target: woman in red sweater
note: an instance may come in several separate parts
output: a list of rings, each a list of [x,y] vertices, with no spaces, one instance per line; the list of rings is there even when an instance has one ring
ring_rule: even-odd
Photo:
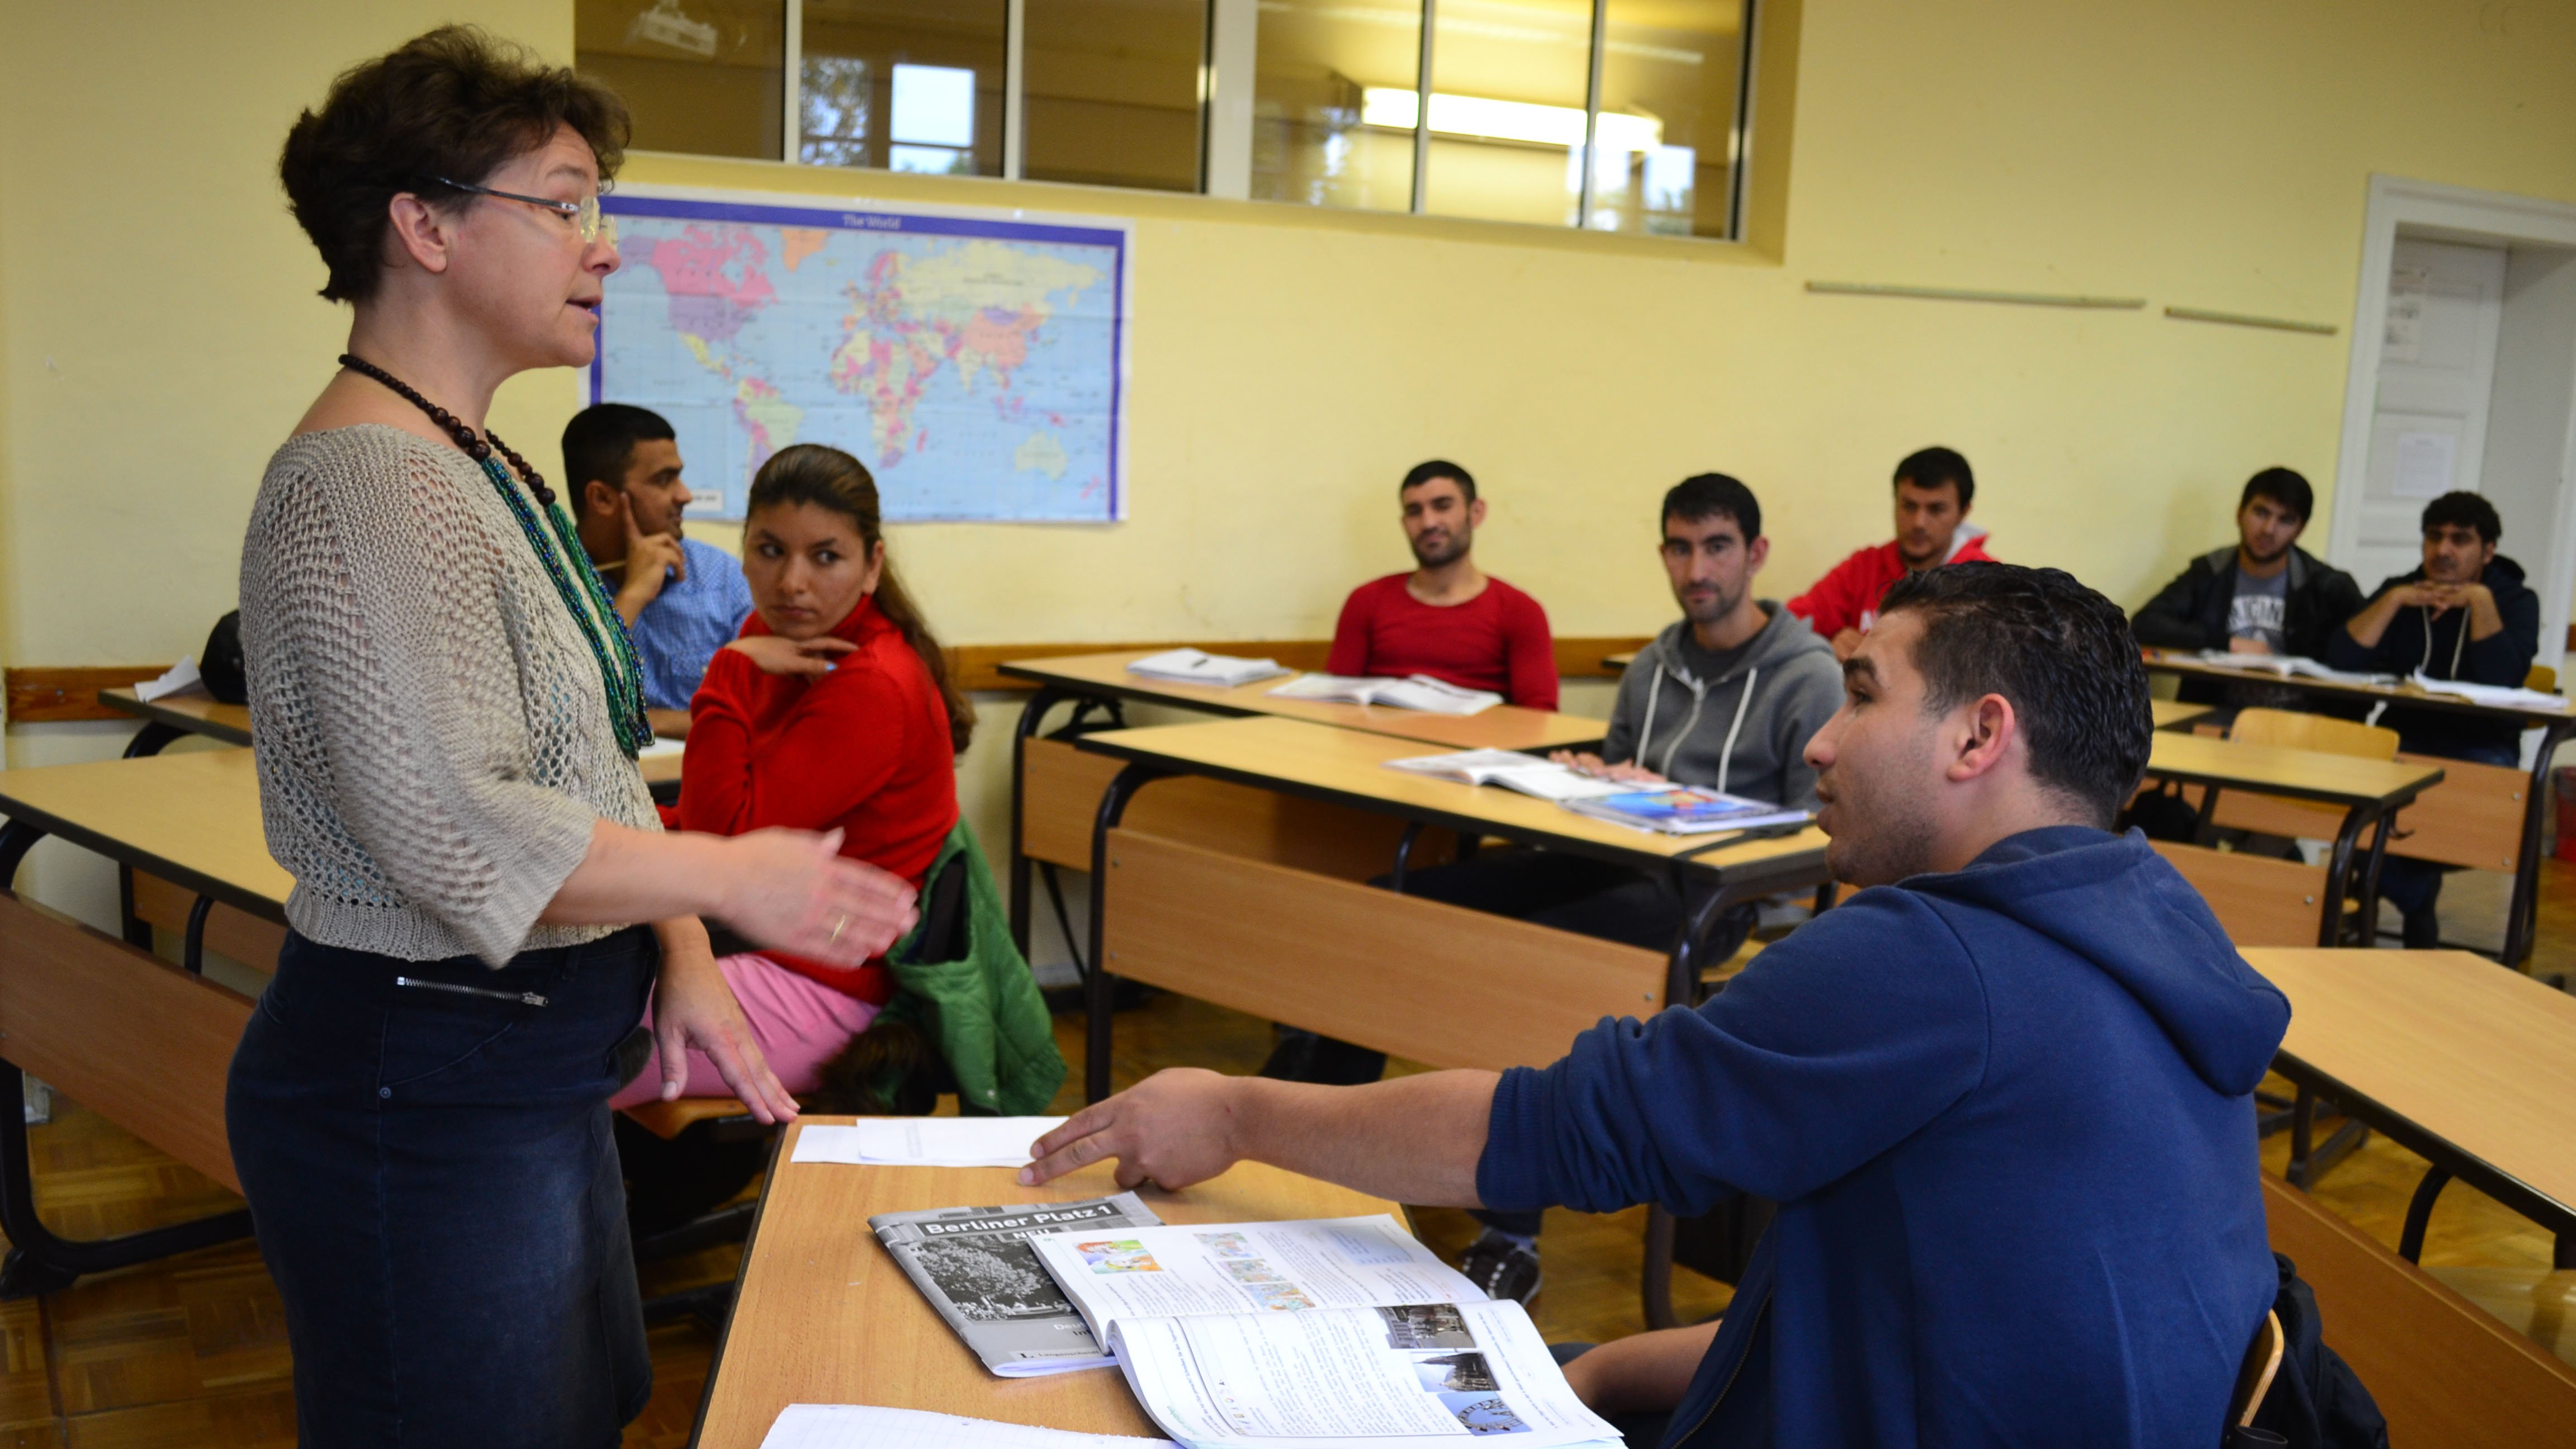
[[[944,655],[887,561],[875,481],[855,457],[809,443],[781,450],[761,468],[749,493],[742,564],[756,607],[739,637],[715,655],[693,702],[676,828],[730,836],[773,827],[837,833],[842,853],[920,885],[958,819],[953,757],[966,748],[975,722],[971,706],[947,677]],[[849,969],[771,951],[727,956],[717,962],[784,1087],[801,1094],[894,993],[893,978],[880,959]],[[685,1096],[727,1092],[711,1062],[692,1051]],[[650,1066],[617,1099],[619,1107],[658,1096],[660,1073]]]

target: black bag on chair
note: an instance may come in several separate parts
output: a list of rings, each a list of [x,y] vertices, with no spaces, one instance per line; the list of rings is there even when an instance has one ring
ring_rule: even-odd
[[[2281,1324],[2284,1348],[2280,1370],[2254,1416],[2253,1428],[2270,1431],[2295,1449],[2389,1449],[2388,1426],[2367,1389],[2344,1360],[2322,1342],[2320,1318],[2312,1289],[2297,1277],[2293,1260],[2274,1252],[2280,1282],[2273,1308]]]
[[[244,655],[240,637],[240,613],[235,610],[224,614],[215,624],[206,641],[199,664],[203,685],[211,696],[221,703],[245,705],[249,697]]]

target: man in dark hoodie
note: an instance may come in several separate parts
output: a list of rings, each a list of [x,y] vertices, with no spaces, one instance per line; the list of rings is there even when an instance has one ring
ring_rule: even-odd
[[[2540,606],[2518,563],[2497,553],[2502,523],[2492,504],[2478,494],[2455,490],[2431,501],[2422,513],[2423,566],[2383,582],[2369,603],[2330,637],[2325,662],[2333,668],[2509,686],[2523,686],[2539,646]],[[2398,731],[2405,752],[2507,766],[2518,764],[2521,726],[2513,721],[2390,706],[2379,723]],[[2404,945],[2421,950],[2439,945],[2438,901],[2443,868],[2393,855],[2382,866],[2381,894],[2402,912]]]
[[[1846,703],[1810,744],[1836,875],[1863,890],[1764,952],[1719,996],[1645,1020],[1603,1020],[1548,1069],[1438,1072],[1339,1089],[1172,1069],[1079,1114],[1034,1144],[1028,1185],[1110,1157],[1121,1185],[1188,1186],[1243,1160],[1260,1160],[1407,1202],[1614,1210],[1649,1200],[1690,1216],[1738,1188],[1781,1204],[1720,1322],[1634,1336],[1572,1359],[1567,1377],[1597,1412],[1669,1415],[1669,1449],[1728,1446],[2187,1445],[2216,1443],[2239,1363],[2277,1288],[2260,1195],[2252,1094],[2285,1030],[2289,1005],[2238,956],[2204,902],[2138,835],[2107,832],[2149,754],[2149,696],[2133,640],[2117,607],[2061,572],[1972,562],[1900,579],[1846,669]]]
[[[2363,607],[2356,581],[2295,545],[2313,510],[2313,490],[2305,477],[2283,466],[2258,471],[2244,486],[2236,516],[2240,543],[2199,556],[2131,619],[2137,642],[2154,647],[2323,659],[2332,634]],[[2279,686],[2186,679],[2181,697],[2193,703],[2297,707],[2302,696]]]

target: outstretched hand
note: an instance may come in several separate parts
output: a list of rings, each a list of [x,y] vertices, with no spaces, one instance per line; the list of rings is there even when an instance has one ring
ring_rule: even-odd
[[[762,945],[838,965],[855,966],[883,953],[917,923],[916,894],[911,884],[877,867],[841,857],[842,830],[821,834],[770,827],[729,838],[724,845],[738,868],[720,916],[734,930]]]
[[[1021,1186],[1035,1186],[1104,1159],[1117,1158],[1115,1181],[1122,1190],[1150,1182],[1171,1191],[1217,1176],[1243,1157],[1235,1144],[1240,1108],[1240,1080],[1195,1067],[1162,1070],[1136,1086],[1082,1110],[1031,1146],[1032,1163],[1018,1173]]]
[[[654,992],[653,1025],[661,1077],[660,1100],[676,1100],[683,1091],[689,1071],[688,1056],[691,1049],[704,1054],[754,1118],[765,1124],[794,1120],[798,1106],[771,1069],[736,1000],[712,958],[702,947],[693,952],[666,954]]]

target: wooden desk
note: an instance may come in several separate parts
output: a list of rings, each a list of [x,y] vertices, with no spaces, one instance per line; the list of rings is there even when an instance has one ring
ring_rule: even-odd
[[[2557,1266],[2576,1267],[2576,999],[2465,951],[2248,950],[2244,958],[2290,998],[2294,1013],[2274,1067],[2300,1085],[2289,1181],[2301,1187],[2332,1162],[2327,1153],[2311,1152],[2306,1130],[2313,1100],[2321,1097],[2427,1159],[2431,1165],[2410,1207],[2400,1245],[2401,1257],[2417,1259],[2434,1199],[2451,1178],[2462,1179],[2557,1234]]]
[[[2204,787],[2203,823],[2220,790],[2230,788],[2341,807],[2346,811],[2323,875],[2318,945],[2333,946],[2340,940],[2343,904],[2360,869],[2363,944],[2368,944],[2375,930],[2377,878],[2388,832],[2374,831],[2366,862],[2356,862],[2356,848],[2363,830],[2391,816],[2444,777],[2441,767],[2423,763],[2389,762],[2159,730],[2153,734],[2146,776]]]
[[[1637,651],[1622,651],[1605,655],[1601,663],[1607,668],[1623,671],[1633,663],[1637,656]]]
[[[2158,731],[2185,726],[2214,712],[2214,707],[2166,700],[2150,700],[2153,726]]]
[[[244,748],[252,744],[251,719],[247,706],[225,704],[194,694],[143,702],[131,687],[100,690],[101,703],[147,721],[125,752],[127,758],[156,755],[170,743],[185,735],[197,735]],[[681,775],[681,756],[674,754],[643,759],[638,765],[649,787],[676,787]]]
[[[25,1069],[34,1072],[135,1135],[229,1187],[235,1183],[222,1117],[228,1063],[253,1004],[248,997],[0,891],[0,1100]],[[253,756],[246,750],[223,750],[0,772],[0,886],[5,886],[34,844],[50,833],[179,884],[198,896],[188,922],[187,963],[201,964],[208,919],[219,903],[267,922],[281,922],[291,879],[269,858],[261,831]],[[28,1197],[27,1136],[19,1114],[0,1111],[0,1226],[13,1246],[0,1275],[0,1294],[54,1291],[78,1277],[246,1236],[251,1228],[246,1210],[100,1241],[63,1239],[44,1227]]]
[[[1180,777],[1216,779],[1404,821],[1405,832],[1388,864],[1397,895],[1316,877],[1314,895],[1335,901],[1332,907],[1253,924],[1275,942],[1268,954],[1287,953],[1277,980],[1294,984],[1299,974],[1294,958],[1314,948],[1315,927],[1372,900],[1455,913],[1448,926],[1469,936],[1445,957],[1454,964],[1476,960],[1475,936],[1509,927],[1538,931],[1570,955],[1587,939],[1400,896],[1411,844],[1423,826],[1447,827],[1468,838],[1490,835],[1618,863],[1724,883],[1706,915],[1735,900],[1825,881],[1823,833],[1813,829],[1771,838],[1669,836],[1614,826],[1505,789],[1464,785],[1388,769],[1385,762],[1417,753],[1417,743],[1273,717],[1088,733],[1076,740],[1080,750],[1127,762],[1102,798],[1093,829],[1090,1098],[1106,1096],[1111,1024],[1108,981],[1119,974],[1104,942],[1112,915],[1110,843],[1133,796],[1156,781]],[[1688,932],[1671,954],[1660,1002],[1687,1002],[1695,985]],[[1258,862],[1242,862],[1243,877],[1295,894],[1294,872]],[[1133,836],[1130,852],[1167,849]],[[1294,1021],[1330,1032],[1332,1025]],[[1214,873],[1232,869],[1206,861]]]
[[[1230,689],[1153,680],[1130,672],[1126,665],[1157,650],[1125,650],[1006,662],[997,672],[1039,686],[1022,711],[1013,745],[1011,831],[1007,862],[1011,930],[1024,954],[1029,946],[1033,868],[1046,868],[1050,892],[1057,888],[1052,866],[1087,868],[1091,817],[1114,770],[1104,761],[1079,758],[1066,742],[1089,728],[1124,727],[1123,702],[1145,702],[1230,717],[1275,716],[1419,742],[1408,754],[1477,748],[1536,750],[1597,746],[1607,728],[1605,721],[1503,705],[1466,718],[1391,708],[1278,698],[1269,693],[1289,680],[1282,676]],[[1240,841],[1264,836],[1311,868],[1318,854],[1375,853],[1380,843],[1340,812],[1307,810],[1280,817],[1277,802],[1221,788],[1200,791],[1180,812],[1204,824],[1231,817],[1235,828],[1215,830]],[[1058,703],[1074,704],[1072,719],[1055,737],[1041,737],[1047,719]],[[1326,839],[1321,846],[1288,840],[1298,835]],[[1106,725],[1086,725],[1096,708],[1106,715]]]
[[[853,1120],[807,1117],[790,1128],[772,1168],[744,1259],[739,1294],[717,1355],[693,1443],[704,1449],[756,1449],[778,1413],[790,1403],[852,1403],[924,1410],[1084,1432],[1160,1437],[1114,1368],[1008,1380],[989,1374],[879,1246],[865,1222],[876,1213],[970,1205],[1006,1205],[1097,1197],[1117,1190],[1105,1163],[1037,1188],[1019,1187],[1010,1169],[861,1167],[792,1161],[795,1136],[809,1123]],[[1273,1168],[1246,1163],[1180,1194],[1144,1189],[1139,1193],[1167,1223],[1257,1221],[1390,1213],[1403,1220],[1401,1206]]]
[[[2412,685],[2368,686],[2301,678],[2275,679],[2271,675],[2212,667],[2183,651],[2142,650],[2146,669],[2189,679],[2279,686],[2317,697],[2361,705],[2384,704],[2505,721],[2543,732],[2521,796],[2519,848],[2515,852],[2514,883],[2501,961],[2518,967],[2529,954],[2536,929],[2541,844],[2551,793],[2548,771],[2560,745],[2576,735],[2576,707],[2529,709],[2477,704],[2462,698],[2424,691]]]
[[[146,720],[146,725],[126,752],[129,757],[154,754],[181,735],[195,734],[239,747],[251,743],[251,722],[247,706],[222,703],[197,692],[150,701],[142,700],[132,686],[100,690],[99,699],[103,705]]]

